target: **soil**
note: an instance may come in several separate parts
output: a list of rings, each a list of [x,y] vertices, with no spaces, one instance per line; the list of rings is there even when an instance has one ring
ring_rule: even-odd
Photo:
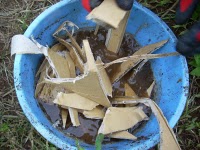
[[[97,35],[94,35],[94,29],[90,29],[82,29],[75,33],[75,37],[79,45],[82,46],[82,40],[88,39],[95,59],[96,59],[99,55],[104,63],[108,63],[119,58],[132,55],[136,51],[140,48],[140,47],[131,34],[126,33],[123,40],[118,54],[108,51],[105,45],[107,30],[103,28],[100,29]],[[146,91],[152,83],[154,79],[153,74],[151,69],[151,65],[148,61],[135,76],[134,73],[134,68],[125,76],[113,85],[113,97],[118,96],[124,96],[125,92],[124,87],[124,83],[128,83],[136,93],[139,97],[147,97]],[[71,123],[69,118],[65,129],[62,128],[61,122],[59,122],[57,128],[67,135],[77,138],[89,144],[94,144],[97,134],[99,128],[103,120],[86,119],[83,115],[79,113],[80,126],[74,128]],[[40,101],[41,106],[48,119],[53,123],[57,121],[61,120],[60,111],[59,107],[55,105],[48,104]],[[128,131],[135,134],[135,130],[144,125],[146,121],[142,121]],[[107,68],[108,75],[112,74],[115,70],[116,65]],[[151,114],[151,110],[143,105],[144,111],[149,115]],[[120,140],[115,140],[107,138],[105,142],[116,142]]]

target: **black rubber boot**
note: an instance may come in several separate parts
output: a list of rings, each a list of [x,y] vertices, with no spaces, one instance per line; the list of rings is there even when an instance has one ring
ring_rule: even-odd
[[[131,10],[132,6],[133,6],[134,0],[116,0],[117,3],[120,8],[127,11]]]
[[[200,21],[198,22],[187,32],[179,38],[177,44],[176,48],[178,52],[185,56],[194,56],[192,55],[200,53]]]
[[[186,22],[192,15],[198,4],[199,1],[200,3],[200,0],[180,0],[176,12],[175,20],[177,24],[182,24]]]

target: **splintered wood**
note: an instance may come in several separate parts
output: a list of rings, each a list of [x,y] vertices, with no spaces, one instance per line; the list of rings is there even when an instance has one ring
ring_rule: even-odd
[[[176,53],[163,55],[159,54],[150,54],[160,48],[168,41],[166,40],[142,47],[131,56],[124,58],[120,58],[107,64],[104,63],[99,55],[95,61],[95,59],[88,40],[82,40],[82,44],[79,45],[74,36],[74,32],[79,29],[75,24],[69,21],[66,21],[57,29],[53,36],[59,43],[50,48],[39,44],[33,38],[32,40],[22,35],[17,35],[12,38],[11,49],[11,55],[18,54],[43,54],[45,58],[40,67],[36,75],[39,80],[38,80],[35,91],[35,97],[46,102],[52,102],[57,105],[58,105],[61,110],[62,128],[66,128],[67,119],[70,119],[72,125],[77,127],[81,124],[79,120],[79,113],[82,113],[85,118],[90,119],[99,119],[103,120],[98,132],[103,134],[110,138],[114,138],[132,140],[136,140],[138,139],[127,130],[132,128],[140,122],[144,120],[148,120],[148,117],[143,110],[142,106],[137,107],[137,104],[142,103],[151,108],[158,121],[160,126],[161,142],[161,149],[165,150],[170,149],[176,150],[180,148],[173,132],[169,126],[162,112],[155,102],[150,99],[149,98],[152,94],[153,89],[156,84],[155,80],[146,91],[148,98],[144,98],[138,96],[127,82],[124,85],[124,95],[120,97],[113,96],[113,89],[114,83],[118,81],[123,77],[134,67],[139,64],[138,68],[141,68],[147,59],[159,58],[165,56],[173,56],[178,54]],[[86,18],[103,22],[114,28],[109,29],[106,43],[107,49],[117,54],[121,44],[125,31],[127,22],[130,12],[127,12],[119,8],[114,0],[104,0],[101,5],[95,8]],[[120,64],[115,67],[115,72],[109,75],[108,72],[105,68],[116,63]],[[94,33],[97,34],[97,29]],[[79,72],[77,75],[77,69]]]

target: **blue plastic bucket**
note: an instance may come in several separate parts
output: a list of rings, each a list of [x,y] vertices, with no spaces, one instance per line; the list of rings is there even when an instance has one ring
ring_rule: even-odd
[[[34,97],[35,85],[35,75],[41,61],[42,55],[32,55],[16,55],[14,65],[14,76],[16,93],[20,104],[26,116],[39,133],[45,137],[49,141],[61,149],[76,149],[75,140],[65,135],[53,127],[40,108],[37,101]],[[188,87],[189,83],[188,78],[188,70],[185,58],[181,56],[174,57],[171,57],[153,60],[152,61],[153,70],[157,85],[156,90],[156,95],[155,100],[162,110],[168,121],[171,127],[174,127],[182,113],[185,105],[188,93]],[[35,19],[33,23],[29,27],[25,33],[25,36],[30,37],[32,34],[36,40],[41,44],[50,46],[54,44],[55,40],[52,36],[53,32],[66,20],[72,21],[80,27],[94,26],[95,24],[85,19],[87,12],[82,7],[80,1],[76,0],[66,0],[58,3],[48,9]],[[175,52],[175,47],[176,37],[165,23],[153,13],[137,3],[135,3],[131,14],[129,20],[127,28],[127,32],[132,33],[135,37],[139,44],[143,46],[163,40],[169,39],[169,42],[156,53],[167,52]],[[107,144],[103,145],[103,149],[107,150],[112,149],[132,150],[147,149],[152,147],[159,142],[159,128],[155,117],[152,115],[147,123],[136,135],[140,139],[136,141],[121,140],[120,142]],[[82,146],[87,149],[94,149],[94,146],[85,143],[81,143]]]

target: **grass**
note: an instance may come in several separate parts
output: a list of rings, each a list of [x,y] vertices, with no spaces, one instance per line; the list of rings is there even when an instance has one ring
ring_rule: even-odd
[[[14,90],[13,79],[13,60],[10,56],[9,46],[11,37],[16,34],[23,33],[36,16],[38,16],[40,13],[51,5],[56,3],[59,0],[32,0],[34,1],[26,0],[0,0],[0,56],[0,100],[0,149],[11,149],[18,150],[25,149],[38,150],[36,149],[45,150],[55,150],[56,147],[46,141],[30,124],[24,115],[18,103],[16,95]],[[200,78],[190,76],[190,91],[188,99],[185,110],[180,120],[174,130],[177,135],[180,144],[183,149],[200,149],[200,116],[199,118],[200,110]],[[189,20],[186,24],[182,25],[175,25],[174,19],[175,9],[178,1],[170,0],[141,0],[140,2],[145,6],[152,10],[160,16],[171,28],[177,36],[184,33],[195,21],[199,19],[198,11],[194,14],[192,19]],[[189,68],[191,70],[194,68],[190,65]],[[188,61],[190,61],[194,58],[188,58]]]

